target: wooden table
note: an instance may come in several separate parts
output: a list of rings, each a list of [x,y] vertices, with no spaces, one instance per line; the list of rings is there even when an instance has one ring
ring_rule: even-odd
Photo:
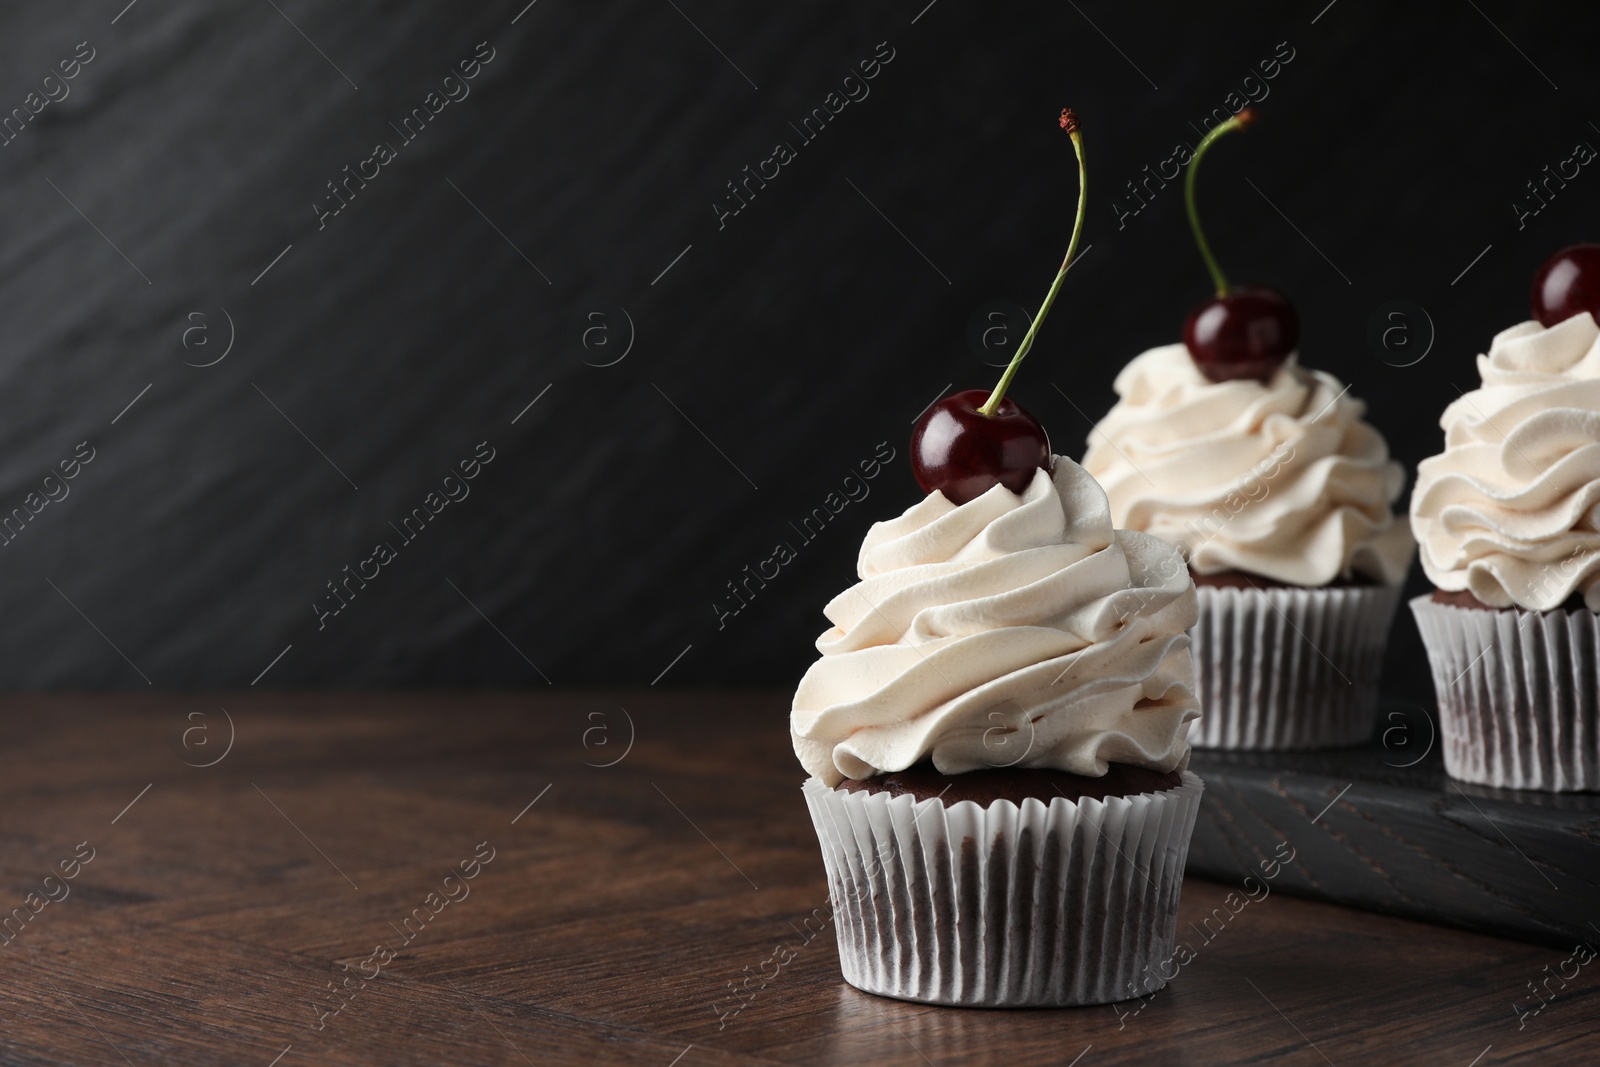
[[[1569,1064],[1600,1062],[1600,963],[1582,968],[1540,1013],[1519,1024],[1513,1004],[1536,1005],[1526,985],[1558,970],[1569,953],[1273,895],[1245,909],[1148,1005],[1020,1012],[938,1009],[865,996],[840,981],[832,930],[807,940],[805,919],[827,903],[823,871],[786,738],[784,694],[677,694],[655,693],[11,697],[0,720],[3,907],[25,909],[0,948],[0,1063],[152,1064],[680,1064],[1159,1064]],[[1183,923],[1208,914],[1230,887],[1191,879],[1183,894]],[[730,987],[750,974],[755,993],[736,1014]],[[771,962],[781,945],[795,951],[786,968]]]

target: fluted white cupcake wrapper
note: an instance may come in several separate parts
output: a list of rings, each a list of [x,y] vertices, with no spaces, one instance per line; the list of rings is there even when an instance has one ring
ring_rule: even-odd
[[[1370,736],[1374,724],[1383,654],[1400,595],[1400,586],[1245,589],[1199,585],[1199,620],[1190,633],[1200,687],[1201,718],[1191,725],[1188,741],[1198,748],[1246,750],[1285,750],[1327,748],[1360,744]]]
[[[1600,622],[1590,610],[1534,612],[1464,608],[1434,602],[1428,595],[1410,601],[1429,655],[1440,712],[1440,734],[1446,771],[1457,779],[1486,785],[1557,792],[1600,790]]]
[[[827,868],[844,979],[863,991],[912,1001],[961,1006],[1013,1007],[1100,1004],[1147,994],[1165,984],[1160,972],[1173,953],[1183,869],[1203,787],[1198,775],[1185,771],[1179,786],[1162,792],[1106,799],[995,801],[987,805],[832,789],[812,777],[803,787]]]

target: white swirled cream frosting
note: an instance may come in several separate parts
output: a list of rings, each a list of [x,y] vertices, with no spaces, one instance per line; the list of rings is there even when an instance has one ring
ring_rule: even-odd
[[[1189,575],[1174,548],[1144,534],[1114,530],[1104,490],[1077,463],[1055,456],[1052,474],[1039,469],[1022,495],[999,486],[959,507],[936,491],[898,517],[872,526],[859,553],[859,582],[829,602],[824,613],[834,625],[816,641],[821,657],[805,674],[794,697],[790,724],[795,751],[806,770],[829,785],[905,769],[928,758],[946,775],[994,767],[1050,768],[1099,777],[1113,761],[1169,771],[1188,765],[1187,722],[1199,716],[1187,628],[1197,620],[1197,601]]]
[[[1197,575],[1239,571],[1293,585],[1313,587],[1364,576],[1390,585],[1403,581],[1414,546],[1407,524],[1392,511],[1405,482],[1401,466],[1390,459],[1385,440],[1363,418],[1366,407],[1330,375],[1300,367],[1293,356],[1265,383],[1253,379],[1213,382],[1200,371],[1182,343],[1150,349],[1130,362],[1113,383],[1120,400],[1090,434],[1084,465],[1106,489],[1117,526],[1147,532],[1178,546]]]
[[[1557,607],[1575,592],[1582,594],[1590,610],[1600,611],[1600,331],[1587,311],[1548,328],[1529,320],[1495,336],[1488,354],[1477,357],[1482,385],[1449,405],[1442,416],[1446,450],[1421,462],[1410,515],[1426,576],[1442,591],[1467,591],[1487,605],[1545,611]]]

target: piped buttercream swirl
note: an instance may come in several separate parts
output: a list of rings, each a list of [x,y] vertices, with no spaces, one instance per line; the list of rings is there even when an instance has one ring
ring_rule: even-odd
[[[1187,628],[1197,620],[1196,596],[1184,563],[1174,548],[1142,533],[1113,530],[1106,494],[1082,466],[1055,456],[1052,474],[1040,469],[1022,495],[999,486],[959,507],[936,491],[898,517],[872,526],[857,558],[859,581],[825,606],[832,627],[816,641],[822,657],[805,673],[794,698],[790,724],[795,751],[806,770],[828,784],[905,769],[926,758],[943,774],[1006,766],[1049,768],[1098,777],[1112,761],[1170,771],[1188,765],[1187,722],[1199,716]]]
[[[1091,433],[1083,465],[1105,486],[1117,526],[1144,531],[1179,546],[1196,574],[1239,571],[1294,585],[1315,587],[1361,576],[1392,584],[1402,581],[1414,551],[1410,530],[1391,510],[1405,483],[1402,468],[1390,458],[1384,438],[1364,420],[1365,405],[1329,374],[1300,367],[1292,356],[1266,383],[1253,380],[1211,382],[1180,344],[1153,348],[1130,361],[1113,384],[1120,399]]]
[[[1410,514],[1425,572],[1438,589],[1465,590],[1487,605],[1549,611],[1579,592],[1590,610],[1600,611],[1600,329],[1587,311],[1548,328],[1530,320],[1499,333],[1477,363],[1482,385],[1451,403],[1442,415],[1445,451],[1421,462]]]

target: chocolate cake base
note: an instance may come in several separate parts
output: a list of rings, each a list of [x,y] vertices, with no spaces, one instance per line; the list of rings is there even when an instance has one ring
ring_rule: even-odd
[[[1196,667],[1201,718],[1192,725],[1187,739],[1192,747],[1280,751],[1337,747],[1362,743],[1373,731],[1384,652],[1401,592],[1399,585],[1240,588],[1216,587],[1202,582],[1196,593],[1198,617],[1191,631],[1191,655]]]
[[[1003,768],[947,775],[936,770],[930,762],[923,762],[905,770],[858,780],[846,780],[838,788],[847,792],[888,793],[892,796],[911,795],[918,801],[940,797],[947,805],[969,800],[985,805],[1000,798],[1018,804],[1030,797],[1047,803],[1058,796],[1073,802],[1086,798],[1099,799],[1161,792],[1175,788],[1181,783],[1180,771],[1161,772],[1134,765],[1110,764],[1106,775],[1097,777],[1079,775],[1052,769]]]
[[[1600,791],[1600,666],[1600,616],[1588,609],[1536,611],[1505,609],[1478,610],[1420,595],[1410,602],[1428,654],[1438,699],[1439,719],[1438,736],[1448,774],[1456,779],[1494,787],[1562,792]]]
[[[1175,788],[1093,804],[914,804],[885,790],[830,788],[814,777],[802,786],[827,871],[842,976],[859,990],[903,1000],[966,1007],[1058,1007],[1108,1003],[1153,994],[1174,974],[1176,931],[1185,857],[1204,786],[1198,776],[1184,771]],[[1020,778],[1054,773],[1013,769],[1004,773]],[[938,790],[972,774],[943,776]]]
[[[1431,596],[1433,602],[1445,605],[1475,610],[1494,611],[1515,611],[1522,610],[1515,607],[1496,608],[1481,601],[1468,591],[1447,591],[1435,589]],[[1582,594],[1574,593],[1555,609],[1564,611],[1579,610],[1587,610],[1587,604]]]
[[[1380,585],[1383,583],[1364,575],[1357,575],[1347,579],[1341,578],[1320,587],[1305,587],[1235,570],[1225,571],[1212,574],[1198,574],[1191,570],[1190,575],[1195,585],[1219,588],[1362,588]]]

